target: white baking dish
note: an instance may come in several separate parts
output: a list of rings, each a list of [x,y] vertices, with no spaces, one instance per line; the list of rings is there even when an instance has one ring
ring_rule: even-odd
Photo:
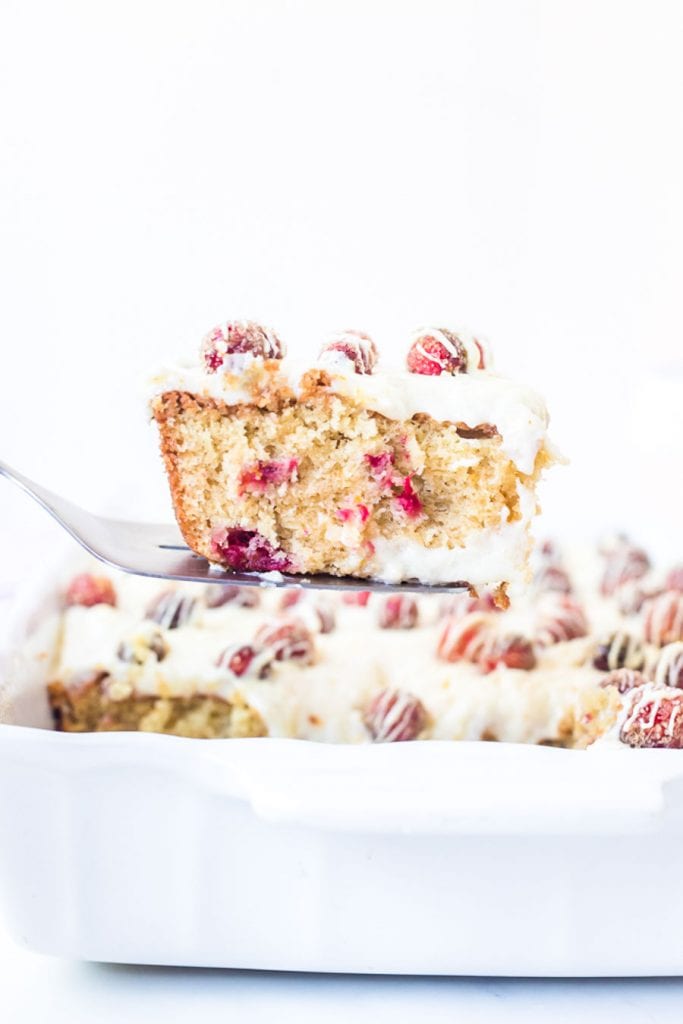
[[[0,891],[10,927],[19,941],[37,951],[75,958],[119,962],[321,971],[538,976],[659,975],[683,973],[683,885],[675,868],[683,853],[683,753],[619,748],[578,752],[487,743],[424,743],[347,747],[268,739],[199,741],[144,734],[67,735],[50,731],[44,691],[46,668],[41,622],[53,598],[54,579],[26,596],[17,610],[4,659],[10,691],[0,729]]]

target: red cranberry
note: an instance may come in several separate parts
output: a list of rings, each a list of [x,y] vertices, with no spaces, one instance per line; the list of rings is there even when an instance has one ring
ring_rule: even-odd
[[[218,584],[210,584],[205,589],[204,598],[206,606],[211,609],[222,607],[229,603],[236,607],[255,608],[260,605],[261,597],[256,587]]]
[[[683,691],[670,688],[659,688],[649,684],[630,691],[627,698],[626,716],[623,721],[620,732],[620,740],[632,748],[658,748],[679,749],[683,748]]]
[[[178,590],[167,590],[159,594],[148,607],[145,613],[145,618],[155,622],[163,628],[170,630],[179,628],[187,623],[193,614],[196,603],[194,598]]]
[[[680,565],[671,570],[666,577],[665,588],[669,590],[675,590],[683,593],[683,565]]]
[[[250,644],[233,644],[224,650],[216,660],[216,666],[227,670],[237,677],[241,677],[248,673],[255,675],[259,678],[263,678],[269,673],[271,657],[269,654],[265,656]]]
[[[264,623],[257,632],[254,639],[256,644],[271,650],[275,659],[279,661],[288,660],[296,660],[306,664],[312,663],[315,658],[315,648],[312,635],[303,622],[295,618],[284,618]]]
[[[644,620],[643,627],[645,640],[660,646],[683,640],[683,593],[674,590],[666,591],[646,602],[643,609]]]
[[[484,649],[492,646],[494,635],[494,618],[492,614],[481,612],[471,612],[463,616],[452,616],[446,619],[437,644],[437,655],[443,660],[450,662],[465,660],[476,663]]]
[[[595,649],[592,660],[593,667],[602,671],[612,671],[622,668],[637,670],[643,669],[646,660],[643,646],[638,639],[622,631],[618,631],[599,641]]]
[[[371,595],[371,591],[354,591],[343,594],[342,600],[345,605],[356,606],[363,607],[367,606],[369,600]]]
[[[246,571],[261,572],[276,571],[287,572],[292,570],[292,562],[285,552],[275,547],[257,531],[244,529],[237,527],[221,527],[214,530],[211,543],[214,557],[229,569],[238,572]]]
[[[392,594],[386,598],[384,603],[379,612],[378,623],[381,629],[411,629],[417,625],[418,617],[418,606],[416,600],[410,596],[398,594]]]
[[[395,742],[415,740],[427,725],[427,714],[423,704],[418,698],[404,691],[385,689],[375,696],[364,711],[363,719],[373,739],[377,742]]]
[[[479,658],[478,662],[485,672],[492,671],[497,667],[502,665],[510,669],[529,671],[536,666],[536,656],[532,643],[527,639],[517,634],[508,634],[497,638],[491,649],[483,651]]]
[[[444,328],[421,330],[413,340],[407,356],[407,367],[410,373],[425,375],[440,375],[445,372],[451,375],[468,372],[468,354],[466,346],[462,339],[454,332]],[[483,363],[483,353],[479,346],[478,362]]]
[[[659,653],[654,672],[654,680],[659,685],[668,686],[683,689],[683,642],[678,641],[664,646]]]
[[[304,596],[304,592],[300,589],[288,588],[281,595],[279,603],[279,607],[281,611],[285,611],[301,602]]]
[[[324,364],[337,365],[338,361],[349,362],[353,367],[355,373],[367,375],[372,373],[377,361],[377,349],[370,336],[361,331],[347,330],[339,333],[329,340],[321,349],[320,358]]]
[[[582,607],[572,598],[565,594],[554,592],[548,592],[538,601],[537,612],[536,641],[543,646],[547,646],[585,636],[588,632],[588,623]]]
[[[340,508],[336,512],[342,522],[350,522],[356,519],[362,524],[365,523],[370,516],[369,508],[364,504],[359,503],[352,507]]]
[[[619,587],[629,581],[642,578],[648,571],[650,567],[650,562],[648,556],[643,550],[633,546],[626,541],[615,547],[607,556],[603,577],[600,586],[602,596],[612,596]]]
[[[68,585],[65,595],[65,602],[67,606],[75,606],[92,607],[99,604],[104,604],[112,606],[116,606],[117,601],[115,589],[110,579],[103,576],[98,576],[88,573],[84,573],[74,576]]]
[[[238,482],[238,493],[240,497],[246,494],[262,494],[271,488],[276,488],[296,481],[298,477],[298,468],[299,460],[295,458],[288,458],[277,460],[259,460],[244,465],[240,472]]]
[[[404,478],[402,488],[399,494],[396,495],[396,501],[409,518],[417,518],[422,514],[423,508],[423,504],[415,490],[412,483],[412,473]]]
[[[610,672],[602,678],[599,684],[602,688],[616,687],[619,693],[624,694],[635,688],[646,684],[647,680],[641,672],[630,668],[623,667]]]
[[[229,321],[213,328],[202,341],[201,356],[208,373],[215,373],[223,366],[227,357],[234,354],[249,354],[267,359],[281,359],[285,353],[284,347],[277,336],[272,330],[252,321]]]

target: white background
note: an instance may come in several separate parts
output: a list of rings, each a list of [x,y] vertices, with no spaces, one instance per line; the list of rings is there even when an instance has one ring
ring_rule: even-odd
[[[554,472],[545,489],[545,529],[583,534],[621,525],[675,560],[682,500],[683,374],[683,141],[683,3],[663,0],[542,2],[347,0],[340,2],[85,2],[5,0],[0,9],[0,457],[93,508],[114,503],[121,513],[169,515],[152,429],[147,425],[142,380],[160,364],[192,354],[202,334],[217,320],[246,314],[272,322],[292,348],[315,346],[329,329],[347,325],[368,328],[383,348],[401,352],[411,327],[427,320],[468,325],[490,338],[500,368],[542,389],[552,410],[555,438],[573,464]],[[0,554],[6,583],[34,572],[56,538],[54,530],[22,496],[3,485],[0,494]],[[147,977],[69,968],[68,985],[85,990]],[[320,1000],[326,984],[318,979],[303,999]],[[151,975],[149,992],[164,987]]]

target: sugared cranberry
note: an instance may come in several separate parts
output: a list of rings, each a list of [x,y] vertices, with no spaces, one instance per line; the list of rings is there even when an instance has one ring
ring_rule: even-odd
[[[626,715],[621,726],[620,741],[634,748],[658,748],[679,749],[683,748],[683,691],[670,688],[659,688],[652,684],[648,684],[630,691],[627,697]]]
[[[404,691],[385,689],[374,697],[364,711],[363,720],[375,742],[398,742],[415,740],[427,725],[427,714],[423,704],[418,698]]]
[[[210,584],[205,588],[204,597],[206,606],[211,609],[222,607],[227,604],[231,604],[236,607],[255,608],[260,605],[261,597],[256,587],[216,584]]]
[[[558,565],[552,564],[544,564],[537,572],[534,578],[534,582],[536,589],[542,592],[551,592],[563,594],[570,594],[573,589],[571,580],[567,572],[563,568]]]
[[[549,591],[540,598],[537,604],[537,619],[535,635],[537,642],[543,646],[547,646],[585,636],[588,632],[588,623],[583,609],[580,604],[567,594]]]
[[[213,328],[203,339],[201,347],[201,356],[207,372],[215,374],[224,364],[227,357],[236,354],[249,354],[267,359],[281,359],[286,352],[280,340],[272,330],[253,321],[229,321]]]
[[[623,667],[610,672],[601,679],[599,685],[603,688],[615,687],[619,693],[624,694],[637,687],[645,685],[647,681],[645,677],[640,671]]]
[[[423,508],[422,502],[415,490],[412,483],[412,473],[404,478],[401,491],[396,496],[396,502],[403,510],[409,518],[417,518],[422,514]]]
[[[337,366],[345,363],[351,365],[355,373],[368,375],[372,373],[377,361],[377,349],[369,335],[363,332],[354,330],[346,330],[334,335],[322,348],[320,354],[320,362],[324,365]]]
[[[259,651],[251,644],[233,644],[224,650],[215,661],[217,667],[226,669],[237,677],[241,677],[248,673],[264,679],[269,672],[272,656]]]
[[[632,545],[628,541],[616,545],[607,556],[603,575],[600,586],[600,591],[603,596],[612,596],[618,588],[629,581],[642,578],[650,570],[650,561],[647,555],[643,550]]]
[[[163,628],[170,630],[182,627],[191,619],[196,603],[196,599],[179,590],[167,590],[159,594],[148,607],[145,613],[145,618],[155,622]]]
[[[149,633],[136,636],[121,642],[117,650],[118,659],[130,664],[144,665],[152,657],[161,662],[168,655],[169,647],[161,633],[153,629]]]
[[[283,618],[264,623],[259,629],[254,638],[256,644],[272,651],[276,661],[296,660],[306,664],[312,663],[315,658],[315,647],[312,634],[301,620],[294,618]]]
[[[683,640],[683,593],[673,590],[669,590],[647,601],[643,608],[644,619],[643,626],[644,636],[647,641],[660,646]]]
[[[412,373],[422,375],[433,375],[466,373],[468,369],[468,354],[464,341],[454,332],[444,328],[435,328],[422,330],[413,338],[407,357],[407,369]],[[483,354],[480,349],[478,362],[482,362]]]
[[[305,595],[302,589],[288,588],[282,592],[279,602],[279,610],[284,611],[300,603]]]
[[[392,594],[386,598],[379,612],[378,621],[380,628],[387,629],[411,629],[417,625],[418,617],[418,606],[416,600],[410,596],[398,594]]]
[[[298,477],[298,469],[299,461],[296,457],[276,460],[259,460],[244,465],[240,472],[238,482],[238,493],[240,497],[246,494],[262,494],[271,488],[276,488],[296,481]]]
[[[642,644],[638,639],[623,631],[617,631],[598,642],[592,658],[593,667],[601,671],[612,671],[623,668],[640,670],[644,667],[646,654]]]
[[[536,657],[533,645],[528,639],[519,635],[499,633],[496,616],[489,613],[473,612],[461,618],[451,618],[446,621],[438,642],[437,653],[441,659],[451,662],[465,660],[477,665],[483,671],[487,673],[502,665],[512,669],[531,670],[536,664]]]
[[[683,592],[683,565],[673,568],[667,575],[665,583],[665,589],[672,590]]]
[[[228,568],[238,572],[245,571],[261,572],[276,571],[287,572],[292,570],[292,563],[288,555],[280,549],[276,548],[264,537],[256,531],[234,527],[220,527],[214,530],[212,537],[212,550],[215,558]]]
[[[497,667],[502,665],[510,669],[529,671],[536,666],[536,655],[532,643],[526,638],[516,634],[506,634],[496,639],[491,650],[483,652],[478,661],[484,672],[492,671]]]
[[[88,573],[83,573],[72,578],[65,592],[65,602],[67,606],[75,606],[92,607],[99,604],[115,606],[117,602],[115,589],[110,579],[103,576],[98,576]]]
[[[655,667],[654,680],[659,685],[668,686],[683,689],[683,642],[679,641],[664,646],[659,653]]]
[[[359,591],[346,592],[342,597],[343,603],[347,605],[363,607],[367,606],[369,600],[371,595],[370,591]]]

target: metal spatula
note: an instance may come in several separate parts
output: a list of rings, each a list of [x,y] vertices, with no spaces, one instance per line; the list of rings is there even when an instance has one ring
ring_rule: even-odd
[[[127,573],[170,580],[251,586],[299,587],[313,589],[344,591],[377,590],[385,593],[395,591],[451,593],[468,589],[465,583],[430,585],[414,582],[390,584],[372,580],[326,575],[301,575],[282,573],[235,572],[219,568],[192,552],[185,543],[176,525],[144,523],[107,518],[90,513],[39,485],[0,461],[0,474],[15,483],[36,501],[88,552],[104,563]]]

